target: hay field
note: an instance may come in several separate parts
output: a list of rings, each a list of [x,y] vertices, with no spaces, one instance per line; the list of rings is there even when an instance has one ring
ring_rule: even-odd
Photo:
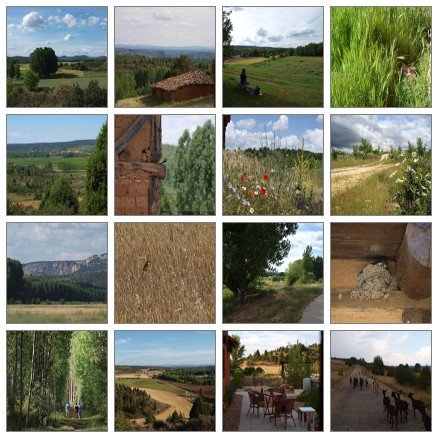
[[[215,318],[215,224],[182,223],[178,224],[150,223],[115,223],[115,323],[213,323]]]

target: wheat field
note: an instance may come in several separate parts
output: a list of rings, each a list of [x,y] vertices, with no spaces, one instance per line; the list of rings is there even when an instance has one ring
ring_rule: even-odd
[[[181,223],[177,224],[155,223],[115,223],[115,323],[214,323],[215,319],[215,224]]]

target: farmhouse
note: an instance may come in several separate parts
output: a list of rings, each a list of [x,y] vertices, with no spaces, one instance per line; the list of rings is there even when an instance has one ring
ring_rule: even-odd
[[[152,90],[154,97],[164,100],[183,101],[214,94],[214,81],[209,75],[201,71],[192,71],[184,74],[168,78],[153,85]]]
[[[236,339],[229,335],[227,331],[224,331],[223,334],[223,390],[227,390],[230,385],[231,379],[231,364],[230,357],[232,350],[239,346],[239,342]]]

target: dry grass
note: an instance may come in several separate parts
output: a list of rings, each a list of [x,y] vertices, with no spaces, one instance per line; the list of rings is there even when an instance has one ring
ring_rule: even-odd
[[[215,318],[215,224],[201,224],[191,223],[169,224],[115,223],[115,323],[213,323]],[[150,265],[143,272],[143,267],[148,260]]]

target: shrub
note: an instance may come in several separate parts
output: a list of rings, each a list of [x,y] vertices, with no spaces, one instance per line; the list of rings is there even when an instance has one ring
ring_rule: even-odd
[[[107,105],[107,90],[100,88],[97,80],[91,80],[88,85],[84,92],[84,106],[89,107],[103,107]]]
[[[37,73],[36,73],[31,70],[27,70],[23,75],[23,83],[26,88],[27,89],[31,91],[35,90],[39,82],[39,78]]]
[[[235,308],[236,304],[236,300],[235,299],[234,294],[229,288],[225,287],[223,289],[223,311],[224,315],[231,313]]]

